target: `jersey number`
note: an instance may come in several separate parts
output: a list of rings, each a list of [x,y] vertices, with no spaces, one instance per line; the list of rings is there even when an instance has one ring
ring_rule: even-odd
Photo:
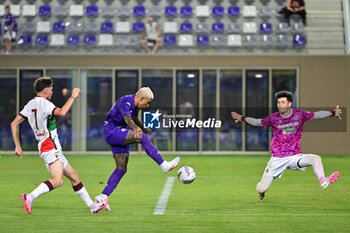
[[[37,117],[37,109],[32,109],[33,114],[34,112],[35,120],[35,124],[38,131],[39,129],[38,130]]]

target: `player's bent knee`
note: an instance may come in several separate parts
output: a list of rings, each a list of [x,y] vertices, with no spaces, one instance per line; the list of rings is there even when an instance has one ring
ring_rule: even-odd
[[[64,182],[63,179],[54,179],[53,181],[52,179],[52,184],[54,188],[57,188],[63,185]]]

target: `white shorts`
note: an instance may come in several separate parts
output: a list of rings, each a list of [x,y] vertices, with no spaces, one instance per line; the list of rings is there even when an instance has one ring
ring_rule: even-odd
[[[52,153],[51,151],[49,152],[43,153],[39,156],[43,159],[48,170],[50,173],[49,165],[54,162],[58,160],[62,161],[63,165],[63,169],[64,168],[68,165],[68,161],[64,155],[63,156],[62,151],[52,150]]]
[[[305,171],[307,167],[299,167],[298,163],[302,157],[306,155],[307,154],[299,154],[295,155],[281,158],[275,157],[271,157],[271,158],[267,164],[266,169],[265,167],[264,175],[269,176],[278,177],[276,178],[281,178],[283,174],[287,168],[289,169],[296,170]]]
[[[13,40],[16,36],[16,32],[13,31],[11,36],[9,31],[7,31],[4,35],[4,39],[9,39],[10,41],[13,37]]]

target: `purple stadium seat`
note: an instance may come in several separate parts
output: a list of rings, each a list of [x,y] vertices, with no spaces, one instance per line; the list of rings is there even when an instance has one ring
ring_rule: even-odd
[[[113,23],[111,22],[107,22],[109,21],[101,23],[101,33],[112,33],[114,32],[113,27]]]
[[[89,5],[91,6],[87,6],[86,9],[86,16],[91,17],[97,17],[98,15],[98,6],[94,5]]]
[[[80,39],[79,35],[69,35],[67,39],[67,45],[70,46],[79,46],[80,44]]]
[[[24,35],[20,36],[20,37],[18,41],[18,45],[20,46],[24,46],[28,47],[32,46],[32,36],[30,35]]]
[[[145,29],[145,27],[144,23],[140,22],[137,22],[133,23],[133,30],[132,28],[133,33],[143,33]]]
[[[65,31],[65,22],[55,22],[53,25],[53,33],[64,33]]]
[[[165,34],[164,37],[164,46],[176,46],[176,36],[172,34]]]
[[[260,33],[265,34],[271,34],[272,32],[272,27],[271,23],[265,22],[264,22],[260,24]]]
[[[212,16],[217,17],[223,17],[225,13],[224,11],[224,7],[220,6],[214,6],[212,9]]]
[[[224,24],[222,23],[213,23],[212,26],[212,32],[215,33],[224,33]]]
[[[50,17],[51,15],[51,6],[47,5],[43,5],[39,7],[39,16],[43,16]]]
[[[177,15],[177,10],[176,6],[166,6],[165,9],[165,13],[164,13],[166,17],[176,17]]]
[[[84,38],[84,45],[88,47],[91,47],[96,46],[96,36],[94,35],[85,35]]]
[[[192,24],[188,22],[185,22],[181,24],[180,28],[180,32],[183,33],[192,33],[193,29],[192,31]]]
[[[209,44],[209,39],[208,35],[198,35],[197,38],[197,46],[208,46]]]
[[[296,47],[301,48],[305,47],[307,42],[305,36],[301,35],[294,35],[293,38],[293,47]]]
[[[230,6],[228,9],[228,16],[231,17],[239,17],[240,15],[240,10],[239,6]]]
[[[192,15],[192,7],[190,6],[183,6],[181,7],[181,11],[180,15],[183,17],[191,17]]]
[[[45,47],[43,46],[48,46],[48,35],[38,35],[36,36],[36,40],[35,42],[36,46],[41,46]]]
[[[133,15],[136,16],[145,16],[145,7],[143,6],[135,6],[133,9]]]

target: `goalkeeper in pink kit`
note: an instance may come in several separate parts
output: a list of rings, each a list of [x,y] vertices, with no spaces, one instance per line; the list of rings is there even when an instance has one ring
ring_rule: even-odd
[[[319,181],[322,188],[326,188],[337,180],[339,176],[339,172],[335,172],[330,175],[331,176],[325,177],[324,171],[320,155],[310,154],[303,154],[300,150],[300,145],[303,127],[304,122],[315,119],[320,119],[334,116],[341,119],[341,110],[338,105],[337,105],[333,111],[327,111],[309,112],[298,109],[292,109],[293,94],[288,91],[280,91],[275,94],[277,101],[278,112],[272,114],[262,119],[257,119],[243,116],[233,111],[231,114],[236,123],[242,121],[254,126],[273,127],[273,138],[271,144],[271,150],[272,156],[267,165],[261,180],[257,185],[257,190],[259,195],[259,199],[263,199],[266,192],[276,177],[281,178],[286,169],[289,169],[305,171],[308,166],[312,166],[313,170]]]

